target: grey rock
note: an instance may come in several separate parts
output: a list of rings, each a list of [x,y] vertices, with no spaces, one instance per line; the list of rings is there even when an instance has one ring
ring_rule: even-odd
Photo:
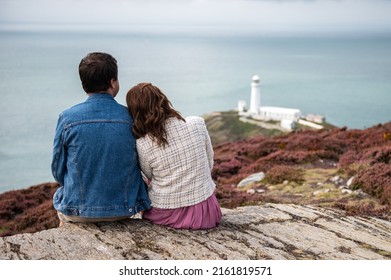
[[[349,189],[342,189],[341,193],[342,192],[344,194],[351,194],[353,191]]]
[[[313,195],[316,196],[326,193],[330,192],[331,190],[328,188],[319,190],[313,192]]]
[[[352,177],[348,180],[346,184],[348,188],[349,186],[350,188],[350,186],[352,183],[354,179],[354,176]]]
[[[317,190],[312,193],[314,196],[317,196],[323,193],[323,190]]]
[[[340,176],[338,175],[335,176],[330,179],[333,183],[338,183],[340,179]]]
[[[240,181],[238,185],[237,186],[238,188],[242,188],[246,187],[255,183],[257,183],[264,179],[265,175],[265,173],[264,172],[260,172],[251,175]]]
[[[266,204],[258,206],[250,206],[233,209],[222,209],[223,215],[222,223],[216,229],[195,231],[185,230],[177,230],[162,226],[154,225],[147,221],[139,219],[131,219],[119,222],[88,224],[67,224],[62,227],[30,234],[22,234],[0,238],[0,259],[38,259],[110,259],[114,260],[131,259],[192,259],[218,259],[274,259],[278,260],[305,259],[391,259],[391,223],[382,219],[346,216],[342,211],[319,207],[282,204]]]

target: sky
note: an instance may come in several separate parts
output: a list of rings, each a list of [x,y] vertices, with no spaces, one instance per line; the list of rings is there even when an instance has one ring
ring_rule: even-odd
[[[52,28],[70,28],[81,25],[92,28],[119,26],[123,29],[131,29],[139,25],[178,26],[219,27],[265,31],[379,31],[391,31],[391,0],[155,0],[14,0],[0,0],[0,23],[3,27],[12,24],[34,24],[50,26]]]

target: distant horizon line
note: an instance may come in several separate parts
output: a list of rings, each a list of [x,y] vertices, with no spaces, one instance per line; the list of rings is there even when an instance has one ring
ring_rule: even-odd
[[[264,28],[260,26],[246,24],[240,25],[195,24],[185,24],[181,25],[171,24],[147,24],[113,23],[109,24],[79,23],[73,23],[19,22],[5,22],[0,21],[0,31],[41,32],[50,31],[73,32],[105,32],[128,33],[170,34],[181,34],[183,33],[191,35],[278,35],[282,36],[286,35],[290,36],[295,35],[325,36],[336,35],[344,36],[349,35],[391,35],[391,28],[385,28],[381,29],[372,27],[362,28],[355,27],[353,28],[343,28],[337,29],[321,27],[315,28],[311,27],[295,26],[286,27],[282,26],[269,26],[269,28]]]

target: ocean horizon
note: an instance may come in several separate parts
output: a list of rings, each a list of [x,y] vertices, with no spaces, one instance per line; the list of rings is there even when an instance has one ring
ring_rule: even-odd
[[[161,88],[171,101],[174,107],[185,116],[194,115],[201,116],[208,113],[236,109],[238,100],[250,101],[251,81],[253,74],[261,78],[261,106],[276,106],[300,109],[304,114],[318,114],[326,116],[326,121],[340,127],[345,126],[351,129],[362,129],[391,121],[391,34],[386,33],[372,34],[325,34],[321,36],[314,34],[262,34],[217,32],[173,32],[163,33],[147,31],[84,31],[28,30],[21,28],[0,28],[0,88],[3,96],[0,105],[0,193],[54,180],[50,172],[53,136],[58,114],[71,106],[84,101],[86,96],[81,87],[78,75],[78,65],[82,57],[91,51],[109,52],[118,60],[120,91],[115,100],[124,105],[127,89],[140,82],[150,82]]]

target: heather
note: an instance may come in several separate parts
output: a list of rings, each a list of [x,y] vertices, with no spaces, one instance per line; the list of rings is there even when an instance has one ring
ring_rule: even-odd
[[[286,181],[296,182],[299,183],[303,181],[303,170],[298,168],[294,168],[290,166],[281,165],[276,165],[271,168],[267,173],[265,178],[265,182],[272,184],[280,184]]]
[[[22,233],[35,232],[51,228],[58,226],[59,221],[55,210],[52,205],[52,197],[59,184],[56,183],[47,183],[20,190],[7,192],[0,195],[0,236],[12,235],[18,233]]]
[[[381,202],[387,205],[391,206],[391,164],[377,163],[359,171],[353,182],[353,188],[359,188],[373,196],[379,198]]]
[[[213,130],[210,129],[215,153],[215,161],[212,176],[217,185],[216,195],[222,207],[233,208],[240,206],[255,205],[266,202],[281,203],[288,203],[334,207],[345,210],[347,215],[370,215],[390,220],[391,196],[391,122],[362,130],[342,128],[334,128],[319,130],[298,130],[290,133],[267,135],[258,134],[234,141],[227,141],[227,135],[223,138],[215,137]],[[34,232],[58,226],[58,218],[52,204],[52,196],[59,184],[53,183],[47,183],[20,190],[0,194],[0,236],[12,235],[17,233]],[[265,179],[251,186],[251,188],[238,189],[237,184],[252,173],[265,172]],[[227,120],[220,119],[226,129],[230,130]],[[236,122],[234,131],[241,131]],[[346,183],[353,177],[351,184]],[[246,131],[250,131],[247,124]]]
[[[241,203],[247,197],[247,203],[268,202],[275,202],[324,205],[346,209],[350,214],[373,215],[389,219],[391,203],[391,122],[362,130],[342,128],[315,130],[299,130],[286,134],[272,137],[264,136],[257,136],[232,143],[228,142],[215,145],[215,165],[213,171],[213,177],[218,186],[217,193],[222,195],[220,201],[223,206],[230,206]],[[256,172],[265,172],[266,178],[254,188],[262,189],[262,193],[254,192],[244,192],[234,187],[243,179]],[[343,194],[337,189],[351,177],[355,177],[349,189]],[[315,170],[317,175],[322,174],[319,170],[330,170],[322,176],[318,176],[317,180],[310,182],[311,174]],[[331,183],[330,178],[334,176],[340,177],[340,183]],[[283,189],[291,193],[277,192]],[[229,199],[222,194],[230,193]],[[325,191],[321,192],[316,193],[318,189]],[[289,185],[289,191],[284,182]]]

